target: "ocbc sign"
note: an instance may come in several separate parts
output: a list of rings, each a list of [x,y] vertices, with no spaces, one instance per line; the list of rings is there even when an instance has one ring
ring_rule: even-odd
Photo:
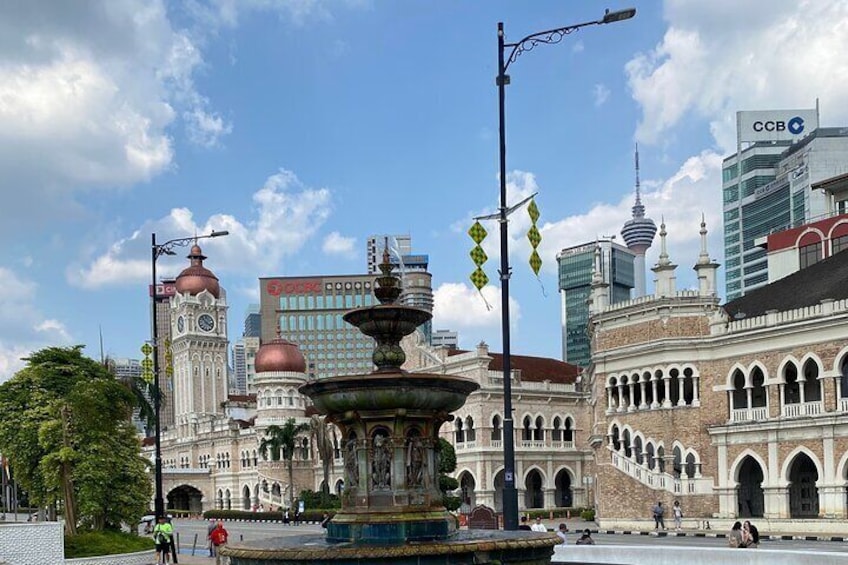
[[[804,120],[800,116],[796,116],[787,121],[778,120],[760,121],[755,121],[752,126],[753,130],[757,132],[767,131],[768,132],[779,132],[788,131],[794,135],[800,134],[804,129]]]
[[[266,285],[267,293],[273,296],[296,294],[316,294],[321,292],[321,279],[302,279],[300,280],[270,280]]]

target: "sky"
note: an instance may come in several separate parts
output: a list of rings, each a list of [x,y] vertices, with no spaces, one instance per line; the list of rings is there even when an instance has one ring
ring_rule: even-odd
[[[135,358],[149,334],[150,234],[160,241],[229,229],[230,236],[202,241],[207,264],[227,290],[232,341],[250,303],[258,303],[259,277],[363,273],[366,267],[365,239],[372,234],[410,234],[414,252],[429,254],[435,295],[434,328],[459,331],[461,348],[484,342],[501,352],[498,224],[486,222],[489,284],[480,293],[470,284],[472,242],[466,233],[475,216],[492,213],[498,206],[497,22],[503,21],[508,43],[538,31],[599,19],[605,9],[637,8],[633,20],[579,29],[556,45],[541,45],[514,60],[506,93],[507,177],[510,204],[537,191],[543,265],[538,280],[529,267],[528,216],[522,209],[510,218],[512,352],[561,358],[560,309],[555,256],[563,248],[619,233],[633,206],[635,144],[639,143],[643,197],[649,218],[667,223],[669,253],[681,288],[693,287],[701,217],[706,218],[710,254],[721,263],[721,159],[735,151],[735,111],[812,107],[820,100],[822,126],[848,125],[848,1],[778,0],[688,1],[493,0],[486,2],[403,0],[82,0],[74,2],[0,2],[0,278],[0,382],[21,368],[26,354],[44,346],[83,344],[88,355],[99,357],[101,330],[106,355]],[[157,261],[160,275],[175,275],[188,264],[181,254]],[[646,259],[653,266],[660,247],[657,239]]]

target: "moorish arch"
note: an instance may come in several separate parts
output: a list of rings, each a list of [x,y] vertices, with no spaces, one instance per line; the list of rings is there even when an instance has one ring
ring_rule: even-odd
[[[203,508],[203,494],[201,490],[194,485],[186,484],[181,484],[169,490],[166,496],[166,509],[170,510],[187,511],[193,514],[198,514],[202,512]]]
[[[738,517],[763,517],[765,508],[763,485],[765,481],[765,470],[767,466],[764,460],[754,451],[747,449],[738,456],[731,468],[731,476],[736,484],[737,512]]]
[[[785,458],[781,473],[781,481],[786,483],[788,490],[790,518],[817,518],[819,514],[820,503],[817,483],[822,477],[822,467],[816,455],[806,447],[800,445]]]
[[[494,508],[496,512],[503,512],[503,492],[505,484],[504,471],[502,467],[495,472],[493,480],[494,496]]]
[[[538,467],[533,466],[526,472],[524,481],[525,493],[525,508],[544,508],[544,491],[545,481],[543,473]]]
[[[463,470],[457,475],[459,483],[460,493],[460,497],[463,505],[467,505],[469,509],[476,507],[476,481],[470,470]]]
[[[564,466],[556,472],[554,481],[555,487],[555,506],[560,507],[573,507],[573,496],[574,472],[568,466]]]

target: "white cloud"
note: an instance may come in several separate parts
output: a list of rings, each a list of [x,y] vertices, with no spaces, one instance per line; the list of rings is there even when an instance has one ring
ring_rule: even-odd
[[[575,53],[579,53],[584,51],[585,50],[585,46],[582,40],[579,40],[575,41],[572,47],[572,52]]]
[[[606,103],[610,95],[610,89],[603,84],[598,83],[600,84],[595,84],[593,89],[594,105],[597,107],[599,107]]]
[[[0,382],[6,380],[25,365],[22,359],[34,350],[51,345],[68,345],[72,340],[63,323],[54,319],[47,319],[37,307],[37,287],[34,282],[23,278],[10,269],[0,267],[0,285],[4,290],[0,295]]]
[[[210,233],[214,230],[228,230],[229,236],[200,241],[205,254],[210,257],[208,264],[213,271],[254,272],[260,275],[276,271],[280,258],[295,254],[323,225],[330,213],[331,193],[326,187],[317,189],[304,186],[292,171],[282,170],[266,180],[265,185],[253,194],[253,200],[256,205],[256,217],[242,222],[229,214],[214,214],[204,222],[196,222],[192,211],[186,208],[173,208],[167,217],[145,223],[130,236],[117,241],[103,254],[67,268],[66,277],[71,284],[88,289],[146,281],[150,276],[149,249],[149,233],[157,233],[157,242],[164,243],[171,238]],[[156,263],[161,275],[174,275],[185,267],[185,263],[160,260]]]
[[[483,328],[499,328],[501,323],[501,303],[500,288],[490,285],[484,286],[480,292],[472,286],[462,283],[444,283],[434,290],[434,296],[433,323],[439,327],[447,327],[461,332],[468,329],[470,334]],[[521,316],[521,310],[519,305],[514,299],[510,297],[510,320],[513,325],[517,324]]]
[[[784,0],[771,1],[767,11],[758,3],[741,3],[731,0],[704,2],[667,0],[664,14],[670,25],[661,43],[650,52],[640,54],[627,64],[626,69],[634,99],[642,106],[643,116],[636,133],[639,141],[656,142],[692,113],[708,122],[717,144],[725,154],[735,150],[735,111],[752,109],[809,108],[820,97],[826,124],[839,124],[848,120],[848,109],[843,102],[848,94],[848,60],[843,55],[848,48],[848,1],[819,2]]]
[[[334,255],[351,255],[354,251],[356,240],[354,237],[344,237],[338,231],[333,231],[325,237],[322,247],[323,253]]]

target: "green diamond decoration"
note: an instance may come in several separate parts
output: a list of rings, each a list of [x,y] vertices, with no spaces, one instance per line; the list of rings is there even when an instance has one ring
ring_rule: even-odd
[[[489,234],[478,220],[471,227],[468,231],[469,235],[474,242],[479,245],[485,238]]]
[[[479,291],[488,283],[489,279],[488,277],[482,269],[478,267],[475,271],[471,274],[470,279],[473,284]]]
[[[489,258],[481,246],[477,245],[471,250],[470,255],[474,263],[477,267],[481,267],[487,260]]]
[[[530,229],[528,230],[527,237],[533,249],[536,249],[539,245],[541,241],[541,235],[539,231],[535,225],[532,225]]]
[[[530,256],[529,263],[531,268],[537,276],[542,265],[542,261],[541,258],[534,248],[534,250]]]
[[[535,224],[540,216],[539,210],[535,202],[535,199],[533,199],[528,206],[527,210],[530,217],[533,223]]]

